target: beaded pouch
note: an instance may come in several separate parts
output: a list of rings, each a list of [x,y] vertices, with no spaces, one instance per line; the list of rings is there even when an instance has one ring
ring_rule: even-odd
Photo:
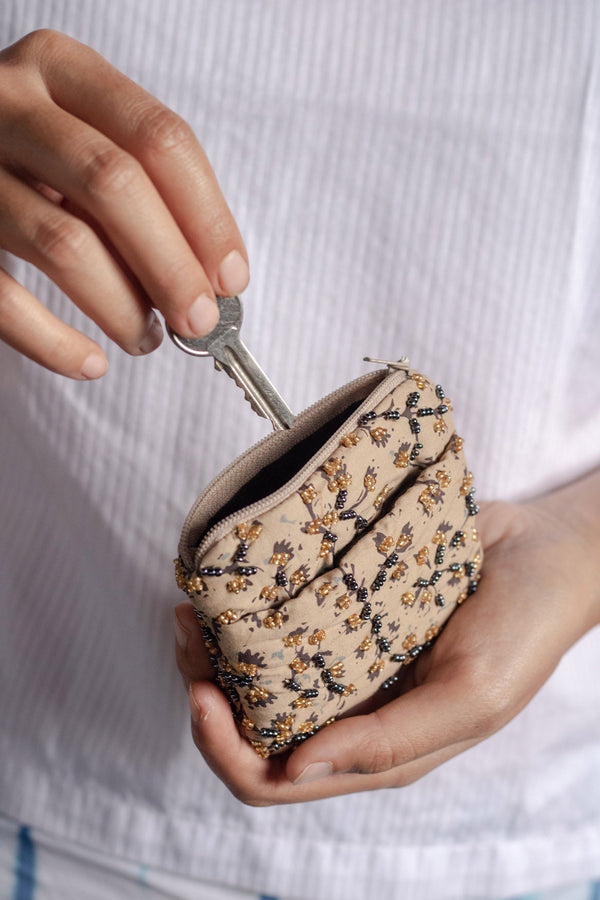
[[[434,641],[449,616],[476,588],[483,554],[473,517],[477,514],[472,479],[450,417],[450,403],[441,387],[419,374],[391,366],[356,379],[299,415],[291,429],[270,434],[223,471],[196,501],[184,525],[176,565],[178,584],[193,601],[219,685],[226,692],[240,730],[262,757],[294,746],[318,729],[399,680],[401,671]]]

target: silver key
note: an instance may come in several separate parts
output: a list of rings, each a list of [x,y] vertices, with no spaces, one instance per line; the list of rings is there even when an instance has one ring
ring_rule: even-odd
[[[218,324],[210,334],[201,338],[184,338],[167,327],[170,337],[179,348],[192,355],[199,356],[212,356],[216,370],[224,370],[244,391],[247,400],[258,415],[272,420],[274,429],[287,429],[293,424],[294,416],[252,355],[241,340],[240,332],[243,316],[243,308],[239,297],[217,297],[220,316]]]

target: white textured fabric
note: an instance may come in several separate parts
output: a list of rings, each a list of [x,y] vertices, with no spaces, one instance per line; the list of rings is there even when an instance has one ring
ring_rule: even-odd
[[[189,120],[208,152],[249,248],[253,281],[246,298],[245,339],[292,407],[300,408],[364,370],[363,354],[394,358],[402,354],[442,383],[455,404],[455,418],[482,498],[530,496],[598,465],[600,454],[600,306],[600,8],[596,0],[303,0],[104,0],[2,0],[0,36],[5,45],[33,28],[51,25],[89,43]],[[249,809],[236,802],[202,763],[189,737],[187,707],[172,654],[171,608],[178,600],[171,565],[184,515],[203,484],[269,427],[254,416],[228,378],[166,344],[149,358],[128,358],[101,336],[111,370],[99,383],[70,383],[2,348],[0,506],[2,510],[0,672],[0,802],[8,816],[134,859],[244,888],[314,900],[358,900],[378,896],[443,900],[499,896],[600,875],[600,652],[598,628],[573,648],[532,704],[500,733],[410,787],[285,808]],[[42,276],[18,261],[8,261],[11,271],[71,323],[97,334]]]

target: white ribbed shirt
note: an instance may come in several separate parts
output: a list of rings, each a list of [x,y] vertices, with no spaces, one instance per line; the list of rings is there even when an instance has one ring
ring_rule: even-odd
[[[532,496],[595,467],[600,459],[600,4],[595,0],[168,0],[2,0],[0,41],[4,46],[36,27],[56,27],[88,43],[190,121],[208,154],[248,246],[252,273],[244,324],[245,340],[295,411],[366,370],[363,355],[395,359],[404,353],[450,395],[480,498]],[[229,379],[167,343],[147,358],[129,358],[109,342],[34,268],[8,257],[2,263],[65,320],[98,338],[110,360],[109,374],[97,383],[70,382],[35,366],[7,347],[0,348],[1,459],[0,806],[7,815],[110,852],[208,879],[311,900],[362,900],[373,897],[443,900],[500,896],[600,874],[600,636],[597,628],[572,649],[531,704],[501,732],[409,787],[280,808],[252,809],[239,804],[207,768],[189,737],[187,703],[174,662],[171,618],[179,597],[171,570],[181,524],[195,496],[214,474],[269,428],[251,412]]]

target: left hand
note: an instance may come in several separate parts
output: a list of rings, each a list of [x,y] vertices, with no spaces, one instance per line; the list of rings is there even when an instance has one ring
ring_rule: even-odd
[[[325,727],[291,753],[262,760],[236,729],[227,700],[213,681],[197,620],[189,603],[176,607],[179,633],[185,644],[177,648],[177,662],[189,692],[194,742],[210,767],[241,802],[257,806],[307,801],[355,792],[407,785],[502,728],[530,701],[554,670],[564,653],[600,620],[600,562],[597,550],[600,537],[600,468],[584,478],[529,503],[484,503],[478,522],[485,553],[482,579],[478,590],[451,617],[436,644],[407,669],[401,695],[366,714],[349,716]]]

